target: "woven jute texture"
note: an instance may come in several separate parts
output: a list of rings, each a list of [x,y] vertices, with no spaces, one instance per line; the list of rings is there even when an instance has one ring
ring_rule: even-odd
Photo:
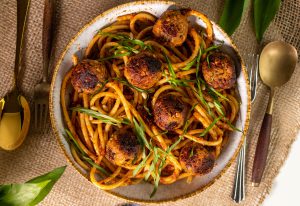
[[[114,197],[96,188],[77,172],[72,166],[68,164],[50,128],[45,135],[39,135],[31,132],[21,147],[13,152],[0,151],[0,183],[22,182],[59,166],[68,165],[66,171],[50,193],[40,205],[67,205],[119,205],[127,201]],[[287,157],[291,145],[295,139],[300,126],[300,65],[299,62],[291,80],[281,88],[276,90],[271,141],[267,165],[262,182],[259,187],[251,187],[250,182],[251,172],[256,143],[260,127],[268,99],[268,89],[259,82],[257,99],[252,106],[251,120],[248,138],[246,184],[246,198],[241,205],[260,205],[271,189],[273,181]],[[123,0],[112,0],[108,1],[100,0],[57,0],[56,28],[54,40],[54,55],[52,63],[54,65],[64,48],[73,36],[87,23],[102,12],[115,6],[127,2]],[[23,93],[32,104],[33,90],[34,86],[41,79],[42,61],[42,39],[43,0],[32,0],[29,13],[28,25],[26,31],[23,61],[24,75],[20,83]],[[15,46],[16,22],[16,1],[6,0],[1,0],[0,13],[0,78],[0,97],[4,96],[11,88],[13,73]],[[294,45],[300,52],[300,0],[284,0],[276,17],[265,35],[264,43],[274,40],[284,40]],[[236,167],[235,161],[221,178],[216,181],[213,185],[203,192],[190,198],[161,205],[201,205],[205,206],[216,205],[224,206],[235,205],[231,199],[231,195]],[[260,48],[255,39],[252,25],[251,8],[246,13],[239,28],[232,37],[237,46],[243,54],[258,52]],[[223,5],[221,0],[191,0],[182,2],[176,1],[181,5],[202,11],[215,21],[219,18]]]

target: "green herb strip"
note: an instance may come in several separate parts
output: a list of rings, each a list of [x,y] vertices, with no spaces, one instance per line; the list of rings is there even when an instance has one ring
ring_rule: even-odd
[[[239,131],[237,132],[241,132],[243,131],[237,128],[227,119],[226,118],[226,123],[234,130]]]
[[[146,139],[144,127],[143,125],[138,123],[135,118],[133,118],[134,128],[136,134],[140,143],[142,146],[146,146],[149,150],[152,150],[152,148],[147,139]]]
[[[100,88],[95,91],[92,95],[92,97],[96,95],[103,90],[105,86],[109,81],[109,79],[106,80],[102,83],[100,84],[102,84]]]
[[[194,154],[194,145],[193,145],[190,153],[189,158],[191,158]]]
[[[217,117],[219,118],[214,119],[214,120],[202,133],[201,132],[199,136],[202,137],[206,135],[210,130],[210,128],[211,130],[213,126],[222,118],[224,117],[222,116]]]
[[[87,114],[88,115],[92,117],[100,120],[104,123],[115,125],[122,124],[120,123],[127,124],[128,124],[128,121],[126,120],[119,120],[108,115],[100,113],[100,112],[85,108],[81,107],[73,107],[75,108],[71,108],[71,110],[76,111]]]
[[[190,69],[195,63],[197,59],[197,57],[195,58],[190,62],[183,68],[180,69],[184,71],[190,70]]]
[[[156,90],[154,88],[147,90],[142,89],[135,86],[129,83],[126,79],[118,78],[113,78],[113,80],[115,80],[129,87],[138,91],[139,92],[144,93],[142,92],[147,93],[152,93]]]
[[[165,75],[167,79],[167,82],[176,87],[179,86],[187,87],[190,85],[187,83],[191,82],[195,82],[193,80],[179,79],[177,77],[174,69],[172,65],[170,60],[166,54],[164,54],[167,64],[169,73],[170,74],[170,78],[166,75]]]
[[[111,174],[108,172],[103,168],[95,163],[94,162],[93,160],[89,158],[87,154],[84,152],[75,139],[72,134],[69,130],[65,129],[66,134],[68,134],[64,137],[66,138],[67,137],[68,142],[69,142],[75,146],[75,149],[80,153],[82,158],[92,166],[96,167],[99,170],[104,174],[107,175]]]
[[[139,165],[135,168],[133,172],[133,176],[136,176],[138,172],[139,172],[142,167],[145,167],[143,166],[147,163],[146,162],[151,155],[151,153],[149,153],[147,157],[142,160]]]
[[[146,44],[141,40],[132,38],[126,35],[112,33],[106,32],[101,32],[100,30],[99,34],[103,36],[108,36],[120,41],[121,42],[117,42],[121,45],[121,47],[128,51],[132,53],[138,53],[142,50],[147,50],[145,49],[152,50],[152,48],[151,46]],[[138,46],[142,49],[140,50],[138,50],[133,47]]]

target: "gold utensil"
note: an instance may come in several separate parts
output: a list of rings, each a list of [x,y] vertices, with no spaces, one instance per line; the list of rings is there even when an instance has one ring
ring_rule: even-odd
[[[252,174],[252,186],[259,186],[266,165],[266,161],[268,152],[268,148],[270,141],[270,136],[272,119],[272,115],[274,99],[274,91],[276,87],[279,87],[286,83],[291,77],[295,68],[298,58],[297,52],[295,48],[291,45],[287,43],[280,41],[275,41],[268,44],[263,50],[260,57],[259,64],[259,71],[261,79],[264,84],[269,87],[270,92],[268,106],[264,117],[259,136],[256,149],[253,167]]]
[[[14,86],[11,92],[6,95],[1,101],[4,105],[1,118],[0,127],[0,147],[6,150],[11,150],[15,149],[21,145],[27,135],[29,127],[30,121],[30,112],[27,100],[21,95],[20,95],[18,83],[19,81],[19,76],[18,76],[21,64],[21,54],[23,43],[23,39],[25,28],[25,24],[29,6],[29,0],[23,0],[21,1],[17,1],[17,30],[16,53],[15,57],[14,80]]]
[[[55,11],[55,0],[45,0],[44,14],[43,27],[43,37],[42,41],[43,45],[43,76],[41,82],[35,86],[34,92],[34,96],[35,112],[34,110],[35,118],[34,116],[35,122],[35,127],[36,131],[41,131],[39,132],[45,131],[47,124],[46,125],[48,115],[49,97],[50,85],[47,79],[48,73],[49,61],[51,54],[51,46],[53,30],[53,19]]]

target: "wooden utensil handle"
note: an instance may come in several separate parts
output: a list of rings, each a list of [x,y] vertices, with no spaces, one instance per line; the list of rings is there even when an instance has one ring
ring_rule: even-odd
[[[270,141],[270,137],[272,120],[272,115],[267,113],[265,113],[260,132],[257,144],[255,155],[252,172],[252,183],[254,186],[258,186],[261,181],[266,164],[267,157],[268,153],[268,149]]]
[[[55,0],[45,0],[44,14],[43,25],[42,43],[43,43],[42,49],[43,55],[43,81],[46,82],[47,80],[48,72],[49,62],[51,51],[52,34],[53,34],[52,28],[54,12]]]

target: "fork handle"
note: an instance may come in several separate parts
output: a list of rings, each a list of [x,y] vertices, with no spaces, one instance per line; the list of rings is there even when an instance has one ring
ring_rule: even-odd
[[[53,29],[53,21],[55,4],[55,0],[45,0],[44,10],[43,27],[42,41],[43,47],[42,45],[43,61],[43,76],[42,81],[47,83],[48,71],[49,64],[51,52],[51,48]]]

